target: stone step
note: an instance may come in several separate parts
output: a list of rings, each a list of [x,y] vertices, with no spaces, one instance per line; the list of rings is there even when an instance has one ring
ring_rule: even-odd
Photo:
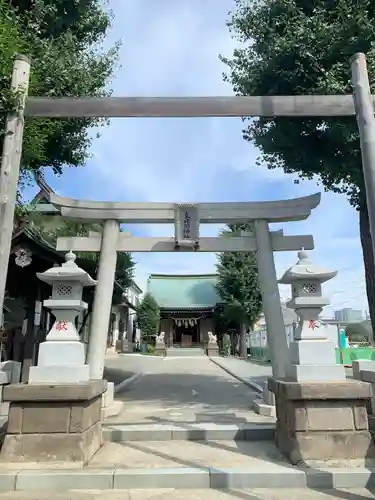
[[[131,489],[114,489],[105,491],[97,489],[85,489],[62,491],[54,491],[53,496],[53,500],[153,500],[229,500],[239,500],[239,498],[249,500],[258,500],[262,499],[273,500],[298,500],[302,499],[309,500],[342,500],[344,495],[347,499],[368,500],[375,499],[374,493],[365,488],[355,488],[336,490],[326,492],[318,490],[296,489],[290,490],[286,488],[277,489],[273,488],[260,490],[251,488],[236,490],[219,491],[214,489],[182,489],[164,488],[153,490]],[[30,500],[29,493],[24,491],[19,491],[2,494],[1,500]],[[39,491],[36,498],[35,494],[31,500],[51,500],[51,492],[45,491]]]
[[[241,424],[188,423],[182,423],[175,424],[111,424],[107,423],[102,426],[104,441],[109,442],[154,441],[218,441],[222,440],[227,441],[258,441],[271,440],[274,438],[275,428],[274,424],[251,423]]]
[[[44,492],[74,491],[90,490],[90,493],[99,489],[104,493],[115,490],[152,490],[155,494],[158,489],[193,490],[197,489],[206,490],[208,495],[210,489],[223,490],[263,489],[268,492],[274,489],[283,489],[293,495],[290,490],[295,489],[302,494],[296,498],[310,497],[311,489],[320,490],[339,490],[349,488],[372,488],[375,483],[375,472],[362,468],[347,469],[303,470],[290,467],[283,467],[271,464],[266,467],[262,466],[249,469],[225,468],[209,468],[205,469],[182,467],[177,468],[143,469],[119,469],[109,468],[103,469],[29,470],[0,472],[0,491],[36,492],[40,493]],[[246,498],[238,491],[234,498]],[[340,498],[348,498],[343,491]],[[175,491],[171,498],[178,498]],[[31,496],[23,496],[24,500]],[[1,498],[7,497],[2,493]],[[11,499],[18,498],[12,495]],[[35,493],[31,498],[36,498]],[[255,498],[252,494],[249,498]]]
[[[166,351],[166,356],[169,357],[201,357],[206,356],[205,350],[202,348],[198,348],[194,347],[196,348],[168,348]]]

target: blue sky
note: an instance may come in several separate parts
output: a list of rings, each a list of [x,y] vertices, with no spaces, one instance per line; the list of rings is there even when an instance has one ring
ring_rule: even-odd
[[[128,201],[235,201],[270,200],[307,195],[322,190],[315,182],[293,183],[294,177],[279,171],[270,171],[265,167],[255,167],[258,150],[242,139],[241,130],[243,125],[240,119],[114,119],[92,146],[92,158],[83,169],[66,169],[62,177],[56,178],[46,171],[46,180],[62,195],[86,199]],[[111,85],[116,96],[171,96],[232,95],[230,85],[223,82],[222,74],[225,68],[218,58],[218,54],[231,55],[236,43],[230,37],[225,23],[234,4],[233,0],[110,0],[109,4],[114,14],[113,27],[106,42],[110,45],[121,39],[120,65]],[[310,256],[317,263],[339,271],[338,277],[327,284],[325,289],[332,301],[333,308],[349,307],[367,309],[364,283],[362,255],[358,232],[358,217],[344,197],[324,192],[321,203],[308,221],[283,225],[285,234],[314,234],[316,249]],[[212,272],[215,268],[216,256],[211,254],[134,254],[137,265],[136,281],[144,288],[148,273],[171,273]],[[130,230],[136,235],[169,236],[174,232],[170,226],[131,226]],[[279,253],[275,258],[279,276],[297,260],[294,253]],[[218,227],[202,227],[202,235],[214,235]],[[289,294],[288,287],[281,287],[281,295],[286,298]]]

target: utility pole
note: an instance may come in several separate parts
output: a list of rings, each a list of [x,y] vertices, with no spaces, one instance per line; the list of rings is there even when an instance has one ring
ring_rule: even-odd
[[[365,185],[366,197],[373,252],[375,256],[375,123],[374,110],[369,81],[366,62],[366,56],[362,53],[356,53],[351,59],[352,83],[354,92],[353,96],[360,138],[360,143],[362,159],[362,163]]]
[[[3,324],[3,310],[7,275],[13,231],[15,206],[16,202],[22,149],[24,122],[24,110],[28,89],[30,70],[30,61],[26,56],[20,55],[16,55],[14,63],[11,84],[11,90],[15,97],[17,102],[16,109],[9,111],[6,117],[0,172],[0,328]]]

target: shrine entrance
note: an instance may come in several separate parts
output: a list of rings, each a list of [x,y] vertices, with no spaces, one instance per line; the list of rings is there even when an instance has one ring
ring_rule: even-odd
[[[199,343],[199,321],[192,319],[188,318],[186,319],[179,319],[175,320],[174,324],[173,337],[173,347],[191,347]]]
[[[103,233],[91,233],[88,237],[58,237],[57,251],[100,252],[99,264],[91,324],[87,359],[90,367],[90,376],[92,380],[102,379],[116,267],[117,252],[211,252],[256,252],[258,275],[262,296],[272,362],[273,376],[282,378],[286,376],[286,368],[289,363],[289,349],[285,335],[280,335],[284,324],[273,252],[282,251],[309,250],[314,248],[312,235],[284,235],[283,229],[270,231],[269,224],[305,220],[320,201],[320,193],[300,198],[262,202],[183,203],[103,202],[65,198],[50,192],[49,203],[35,208],[68,219],[86,221],[103,221]],[[175,237],[136,237],[120,232],[120,223],[131,224],[175,224]],[[249,232],[239,232],[229,238],[224,236],[208,237],[200,235],[200,224],[229,224],[244,223],[249,224]],[[194,343],[200,329],[185,326],[186,330],[171,328],[172,340]],[[212,329],[208,329],[199,341],[216,342]],[[159,332],[166,348],[171,343],[164,329]]]

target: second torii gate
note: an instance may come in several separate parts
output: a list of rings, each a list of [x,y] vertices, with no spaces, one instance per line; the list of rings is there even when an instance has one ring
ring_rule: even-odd
[[[284,236],[283,231],[270,232],[269,223],[299,221],[308,218],[312,209],[316,208],[320,202],[320,193],[305,197],[278,201],[256,202],[234,202],[187,204],[169,203],[127,203],[101,202],[70,199],[50,193],[50,205],[37,207],[46,212],[60,214],[64,218],[86,221],[104,221],[104,228],[102,236],[95,235],[87,237],[59,237],[57,243],[57,250],[62,251],[100,252],[98,279],[95,295],[89,345],[88,358],[91,379],[100,379],[103,375],[106,344],[116,266],[117,252],[213,252],[256,251],[258,272],[263,301],[264,312],[267,324],[268,338],[274,377],[285,377],[289,357],[279,293],[273,251],[291,251],[314,248],[313,236],[309,235]],[[175,237],[169,238],[133,237],[120,232],[120,223],[175,223]],[[199,227],[201,223],[222,223],[226,224],[249,223],[253,224],[253,232],[242,236],[224,237],[199,237]]]

